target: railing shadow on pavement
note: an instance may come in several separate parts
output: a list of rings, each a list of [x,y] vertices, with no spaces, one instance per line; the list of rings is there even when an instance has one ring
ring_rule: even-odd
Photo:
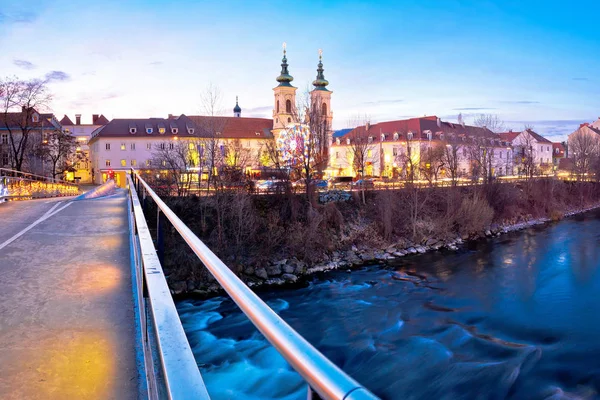
[[[166,281],[159,258],[144,216],[144,211],[150,199],[157,205],[157,230],[156,237],[158,252],[162,254],[164,224],[168,220],[223,288],[254,325],[308,384],[307,399],[347,400],[372,400],[378,398],[330,361],[284,321],[231,271],[175,214],[140,176],[133,168],[127,178],[130,199],[133,252],[137,282],[137,290],[140,300],[140,314],[146,361],[148,389],[151,398],[188,399],[208,399],[209,397],[184,331]],[[162,367],[156,369],[151,367],[156,362]],[[157,392],[159,397],[153,397]]]

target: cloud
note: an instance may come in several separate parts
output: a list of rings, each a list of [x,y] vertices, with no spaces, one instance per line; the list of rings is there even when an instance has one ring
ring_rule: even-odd
[[[589,81],[589,79],[585,77],[575,77],[573,78],[572,79],[572,80],[577,81]]]
[[[362,104],[371,105],[378,105],[391,104],[395,104],[400,103],[405,101],[402,99],[392,99],[390,100],[382,100],[365,102]]]
[[[0,23],[31,23],[36,20],[38,16],[36,13],[28,11],[21,11],[19,12],[6,13],[0,12]]]
[[[463,108],[455,108],[452,110],[459,111],[474,111],[491,110],[496,110],[496,108],[484,107],[465,107]]]
[[[162,65],[164,63],[161,61],[152,61],[154,62],[150,62],[149,65],[154,66]]]
[[[520,100],[516,100],[518,101],[502,101],[502,103],[509,104],[540,104],[540,102],[538,101]]]
[[[62,71],[51,71],[45,75],[46,80],[50,82],[51,81],[57,81],[62,82],[66,81],[70,79],[70,76],[66,73]]]
[[[261,113],[268,112],[273,110],[273,107],[271,106],[260,106],[262,107],[258,107],[246,109],[242,109],[243,112],[254,113]]]
[[[29,61],[17,59],[15,59],[14,61],[13,59],[13,64],[23,69],[30,70],[35,69],[36,67],[34,64]]]
[[[517,126],[517,130],[522,129],[523,126],[528,125],[532,125],[535,131],[552,141],[560,141],[565,140],[567,136],[578,128],[579,124],[586,121],[578,119],[566,119],[562,120],[536,120],[506,121],[507,125]]]
[[[101,98],[101,100],[108,100],[120,97],[121,95],[120,93],[112,92],[111,92],[104,95]]]

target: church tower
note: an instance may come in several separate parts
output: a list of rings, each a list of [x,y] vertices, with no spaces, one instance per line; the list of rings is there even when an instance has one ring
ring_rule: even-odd
[[[276,79],[279,84],[274,90],[273,129],[274,138],[278,138],[278,134],[289,124],[296,122],[297,117],[296,102],[296,92],[297,88],[292,86],[290,82],[293,81],[293,77],[289,74],[286,53],[286,45],[284,42],[283,47],[283,54],[281,74]]]
[[[235,117],[241,117],[241,108],[238,103],[238,96],[236,96],[236,104],[233,110],[234,116]]]
[[[317,75],[316,79],[313,83],[314,88],[311,92],[311,106],[326,124],[328,132],[328,145],[332,145],[332,122],[333,114],[331,110],[331,97],[332,91],[328,90],[326,86],[330,83],[325,79],[322,58],[322,50],[319,48],[319,61],[317,69]]]

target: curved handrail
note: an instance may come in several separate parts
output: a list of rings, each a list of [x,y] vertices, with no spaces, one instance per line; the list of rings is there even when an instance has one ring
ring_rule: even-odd
[[[238,278],[175,214],[139,175],[133,168],[132,175],[142,186],[165,216],[228,294],[255,326],[288,362],[324,400],[364,400],[378,398],[330,361],[284,321],[263,301]]]

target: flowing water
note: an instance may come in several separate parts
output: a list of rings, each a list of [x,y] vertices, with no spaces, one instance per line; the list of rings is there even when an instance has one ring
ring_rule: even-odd
[[[553,224],[474,243],[456,252],[440,252],[404,258],[393,267],[369,266],[349,273],[338,271],[318,276],[305,288],[264,292],[259,295],[287,322],[329,358],[365,386],[384,399],[600,399],[600,212],[593,212]],[[218,297],[206,301],[186,300],[177,303],[183,323],[212,399],[306,399],[306,385],[227,297]]]

